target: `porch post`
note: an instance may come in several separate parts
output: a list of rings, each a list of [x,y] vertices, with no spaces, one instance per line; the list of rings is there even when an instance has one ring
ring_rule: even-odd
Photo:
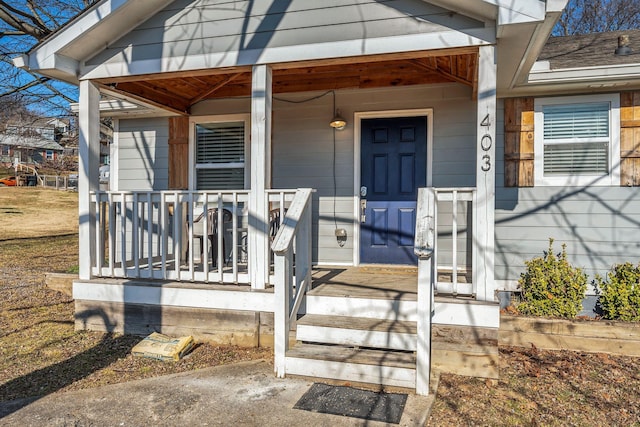
[[[79,143],[78,147],[79,161],[78,193],[79,219],[79,279],[88,281],[91,277],[91,270],[96,260],[95,241],[95,223],[96,217],[95,206],[91,201],[90,191],[97,191],[99,187],[100,129],[99,107],[100,93],[96,86],[90,81],[84,80],[79,83]]]
[[[268,252],[269,248],[268,227],[268,200],[265,190],[271,188],[271,127],[272,93],[272,72],[270,67],[266,65],[257,65],[253,67],[252,78],[251,115],[251,127],[250,180],[251,186],[249,220],[249,248],[251,272],[250,280],[253,289],[264,289],[268,280]]]
[[[482,46],[479,49],[478,72],[477,129],[476,205],[475,237],[473,246],[476,253],[477,265],[473,266],[476,295],[477,300],[490,301],[495,301],[494,259],[495,241],[494,227],[495,201],[495,173],[496,161],[495,152],[496,120],[496,46]]]

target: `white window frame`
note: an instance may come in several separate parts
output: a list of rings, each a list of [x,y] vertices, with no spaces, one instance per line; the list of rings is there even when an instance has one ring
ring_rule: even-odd
[[[534,186],[619,186],[620,180],[620,95],[616,94],[605,94],[544,98],[536,98],[534,103]],[[610,106],[609,123],[609,173],[605,175],[568,175],[544,176],[544,118],[543,107],[548,105],[581,104],[597,103],[608,102]]]
[[[244,122],[244,149],[245,153],[244,168],[244,189],[250,189],[250,128],[251,118],[250,114],[230,114],[227,115],[192,116],[189,121],[189,187],[192,191],[197,189],[196,157],[196,124],[218,123]],[[235,164],[229,164],[221,167],[231,167]]]

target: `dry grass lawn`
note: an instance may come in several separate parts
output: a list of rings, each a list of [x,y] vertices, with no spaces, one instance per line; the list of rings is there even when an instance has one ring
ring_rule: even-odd
[[[68,192],[36,187],[0,187],[0,240],[70,234],[78,232],[78,196],[76,192]]]

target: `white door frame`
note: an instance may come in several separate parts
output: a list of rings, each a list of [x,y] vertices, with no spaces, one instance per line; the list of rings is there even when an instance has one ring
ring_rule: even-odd
[[[422,109],[392,110],[361,112],[354,112],[354,218],[354,227],[353,234],[354,238],[353,253],[353,262],[356,267],[360,264],[360,193],[361,181],[360,177],[361,169],[361,119],[382,118],[413,117],[425,116],[427,121],[426,185],[428,187],[432,186],[432,163],[433,141],[433,108],[424,108]]]

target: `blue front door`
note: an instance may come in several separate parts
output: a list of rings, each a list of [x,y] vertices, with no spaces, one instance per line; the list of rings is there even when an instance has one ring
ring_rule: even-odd
[[[361,228],[360,259],[361,263],[404,264],[417,264],[417,259],[413,251],[416,210],[417,188],[426,186],[427,126],[426,117],[403,117],[399,118],[363,119],[361,123]]]

